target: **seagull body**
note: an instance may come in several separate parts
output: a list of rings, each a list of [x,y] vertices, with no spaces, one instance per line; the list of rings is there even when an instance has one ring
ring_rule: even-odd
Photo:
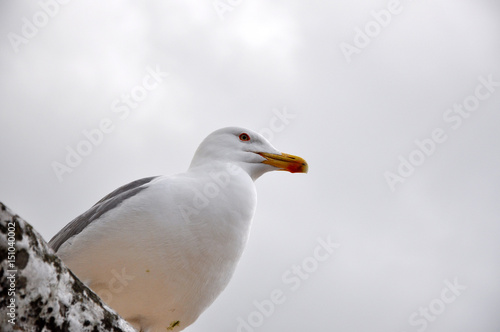
[[[110,306],[140,331],[180,331],[194,322],[225,288],[233,274],[247,241],[251,222],[256,206],[256,193],[254,181],[268,170],[286,170],[292,172],[307,172],[307,165],[303,159],[278,152],[263,136],[246,129],[231,127],[221,129],[208,136],[200,145],[187,172],[169,176],[160,176],[141,179],[121,187],[109,194],[80,216],[76,218],[58,233],[49,243],[69,268]]]

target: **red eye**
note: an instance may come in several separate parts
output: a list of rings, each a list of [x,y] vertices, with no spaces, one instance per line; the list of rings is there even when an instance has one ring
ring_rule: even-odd
[[[244,133],[243,133],[239,135],[239,139],[242,141],[248,141],[250,140],[250,136],[248,134]]]

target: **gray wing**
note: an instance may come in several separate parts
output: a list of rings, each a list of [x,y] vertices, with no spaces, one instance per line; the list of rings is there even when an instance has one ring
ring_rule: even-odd
[[[50,240],[49,245],[56,253],[61,245],[70,238],[78,234],[91,223],[107,212],[118,206],[127,199],[137,194],[148,187],[144,185],[158,177],[156,176],[137,180],[118,188],[103,198],[88,210],[70,222]]]

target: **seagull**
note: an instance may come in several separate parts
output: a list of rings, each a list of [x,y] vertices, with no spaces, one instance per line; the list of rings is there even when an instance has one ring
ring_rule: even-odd
[[[277,170],[295,173],[307,173],[308,165],[303,158],[279,152],[262,135],[254,131],[236,127],[228,127],[217,130],[206,137],[199,146],[187,171],[183,173],[167,176],[155,176],[136,180],[113,191],[68,224],[51,239],[49,245],[78,278],[99,295],[103,301],[140,331],[149,332],[164,331],[180,331],[193,323],[213,302],[229,283],[246,244],[252,219],[256,208],[256,189],[253,182],[266,172]]]

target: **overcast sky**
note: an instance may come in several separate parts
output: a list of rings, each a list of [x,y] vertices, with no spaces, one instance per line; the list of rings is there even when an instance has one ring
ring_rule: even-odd
[[[59,229],[116,187],[141,177],[185,171],[200,140],[217,128],[236,125],[264,132],[279,150],[304,157],[310,164],[309,174],[270,173],[257,180],[259,202],[249,243],[231,283],[214,304],[187,331],[339,331],[346,332],[499,331],[500,285],[500,5],[494,0],[374,1],[335,1],[327,2],[251,1],[67,1],[43,0],[36,2],[2,1],[0,12],[0,127],[0,200],[23,217],[49,240]],[[339,244],[326,249],[320,244],[329,241]]]

